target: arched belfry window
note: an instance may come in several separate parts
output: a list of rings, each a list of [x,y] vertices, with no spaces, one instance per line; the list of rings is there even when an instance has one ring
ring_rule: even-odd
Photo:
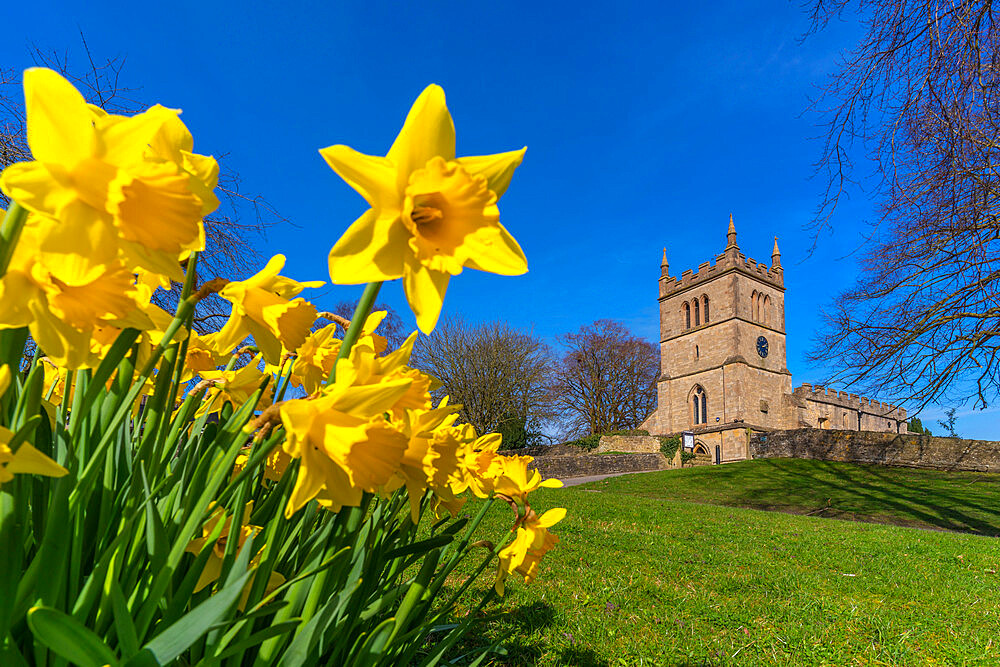
[[[691,394],[691,401],[693,421],[694,425],[704,424],[708,422],[707,415],[707,397],[703,388],[699,385],[696,385]]]
[[[700,323],[700,307],[699,300],[696,298],[693,303],[694,303],[694,325],[699,327]]]
[[[708,324],[709,320],[709,300],[707,295],[702,297],[703,301],[703,321]]]
[[[766,324],[770,324],[771,302],[769,296],[765,296],[763,302],[763,319],[762,321]]]
[[[757,317],[757,307],[758,293],[755,289],[751,295],[750,314],[751,320],[756,321]]]
[[[690,306],[686,301],[682,308],[684,320],[684,325],[686,329],[691,327],[691,313]]]

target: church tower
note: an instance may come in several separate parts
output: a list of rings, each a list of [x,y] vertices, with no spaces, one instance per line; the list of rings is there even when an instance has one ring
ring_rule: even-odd
[[[713,262],[703,262],[696,272],[687,269],[677,278],[671,277],[664,249],[659,286],[661,367],[658,385],[658,408],[644,426],[653,434],[693,433],[702,450],[718,462],[746,458],[746,427],[784,428],[786,395],[792,393],[791,378],[786,362],[783,272],[776,238],[770,267],[744,256],[737,245],[735,225],[730,215],[726,246]]]

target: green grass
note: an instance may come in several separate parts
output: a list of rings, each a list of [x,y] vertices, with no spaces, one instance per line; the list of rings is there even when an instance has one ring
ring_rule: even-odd
[[[761,462],[626,476],[578,487],[534,493],[535,510],[562,506],[570,513],[554,530],[562,540],[543,562],[540,576],[532,586],[509,584],[507,597],[492,610],[497,615],[471,643],[490,642],[511,632],[497,665],[791,665],[1000,664],[1000,543],[995,538],[704,504],[760,501],[797,512],[835,489],[843,493],[835,498],[867,516],[984,528],[997,526],[997,481],[990,476],[955,475],[800,462]],[[500,534],[511,518],[505,512],[492,512],[484,536]],[[935,503],[950,503],[947,509],[931,509]],[[682,495],[699,503],[674,499]]]
[[[585,488],[652,498],[679,500],[828,517],[959,531],[995,536],[1000,535],[1000,475],[966,472],[950,472],[796,459],[763,459],[754,461],[610,478],[590,484]]]

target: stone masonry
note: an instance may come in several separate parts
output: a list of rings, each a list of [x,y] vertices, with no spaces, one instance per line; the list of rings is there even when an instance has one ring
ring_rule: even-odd
[[[751,458],[800,458],[937,469],[994,472],[1000,470],[1000,442],[937,437],[922,435],[804,428],[800,429],[755,434],[748,440]]]
[[[717,463],[750,458],[749,439],[752,432],[805,427],[906,433],[906,411],[896,406],[808,384],[792,390],[792,378],[786,364],[785,297],[784,276],[778,244],[775,238],[770,266],[745,256],[737,246],[735,226],[730,216],[726,248],[711,262],[703,262],[696,271],[686,270],[678,278],[670,276],[665,249],[659,283],[661,361],[657,409],[642,426],[652,434],[694,433],[696,452],[707,454]]]

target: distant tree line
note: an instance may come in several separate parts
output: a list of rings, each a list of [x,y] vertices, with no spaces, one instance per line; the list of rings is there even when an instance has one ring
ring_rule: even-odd
[[[471,323],[453,316],[440,323],[432,336],[419,338],[411,364],[435,376],[442,384],[435,392],[438,401],[446,395],[452,403],[461,404],[461,419],[475,426],[479,433],[501,432],[505,449],[542,444],[553,439],[552,432],[563,438],[637,428],[655,408],[655,385],[659,364],[656,346],[632,334],[622,323],[602,319],[557,338],[555,349],[531,331],[520,331],[503,322]]]

